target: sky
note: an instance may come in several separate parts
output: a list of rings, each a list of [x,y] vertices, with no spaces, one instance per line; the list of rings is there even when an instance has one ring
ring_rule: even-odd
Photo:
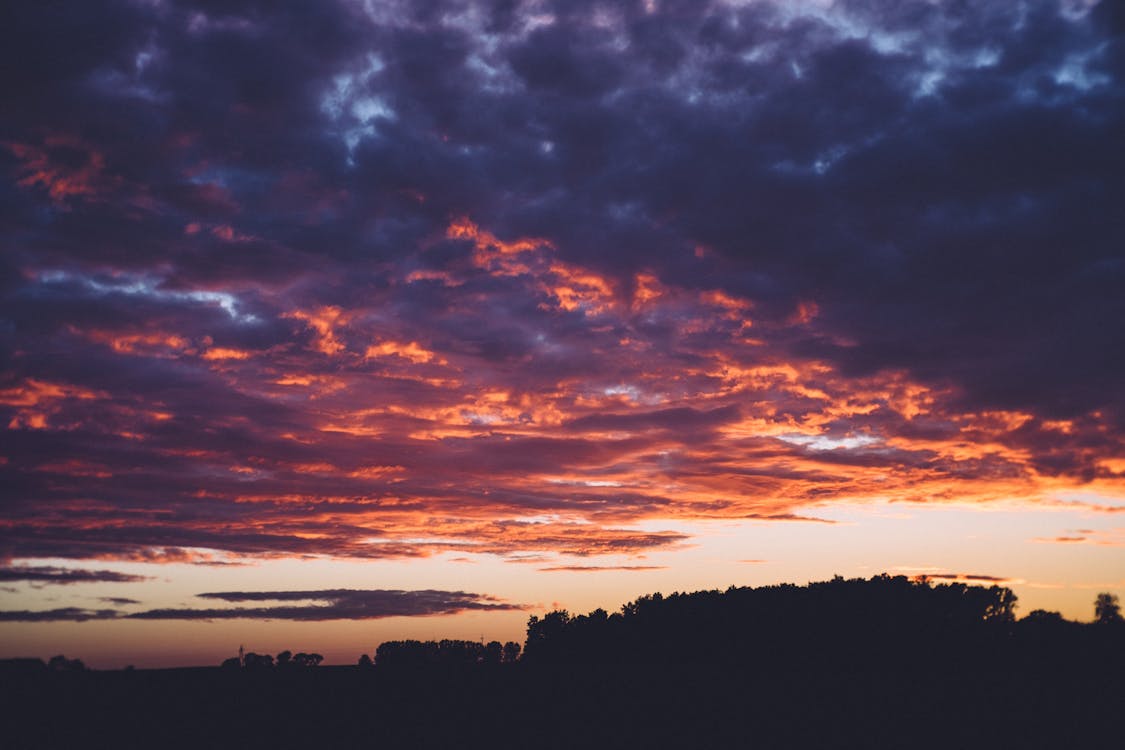
[[[0,657],[70,655],[98,668],[216,664],[238,651],[319,651],[329,663],[351,663],[385,639],[446,638],[522,640],[527,618],[554,608],[612,610],[640,594],[889,574],[1011,586],[1021,615],[1039,607],[1089,621],[1098,591],[1125,594],[1125,28],[1123,4],[1088,0],[970,3],[947,0],[418,1],[109,0],[95,3],[5,3],[0,21]]]

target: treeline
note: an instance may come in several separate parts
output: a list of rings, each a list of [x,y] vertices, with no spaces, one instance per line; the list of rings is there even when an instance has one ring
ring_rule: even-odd
[[[524,656],[527,663],[709,663],[864,668],[883,664],[920,665],[937,661],[971,661],[978,665],[1000,657],[1021,655],[1024,646],[1058,646],[1057,653],[1084,644],[1096,649],[1108,638],[1120,639],[1125,633],[1115,596],[1099,595],[1094,627],[1064,620],[1059,614],[1038,610],[1020,622],[1015,619],[1016,595],[1006,587],[933,582],[883,574],[870,579],[834,579],[805,586],[786,585],[642,596],[612,615],[601,608],[577,617],[562,609],[529,620]]]
[[[462,640],[443,639],[439,641],[402,640],[385,642],[379,645],[374,655],[362,654],[356,665],[362,668],[378,667],[385,669],[461,668],[493,664],[510,664],[519,661],[522,648],[519,643],[492,641],[488,643]],[[323,656],[316,653],[293,653],[287,650],[279,653],[276,658],[268,654],[249,652],[224,660],[221,665],[222,669],[255,671],[297,669],[316,667],[322,662]]]
[[[16,658],[0,659],[0,674],[9,675],[35,675],[50,672],[86,672],[86,667],[82,659],[70,659],[61,654],[52,657],[46,662],[40,658]]]
[[[686,664],[831,667],[925,666],[939,662],[999,666],[1002,659],[1034,659],[1041,663],[1071,659],[1125,658],[1125,623],[1117,596],[1100,593],[1094,603],[1094,622],[1087,624],[1067,620],[1058,613],[1036,609],[1020,620],[1015,617],[1016,596],[1008,587],[944,583],[883,574],[869,579],[835,579],[801,586],[788,584],[642,596],[612,613],[600,608],[578,616],[561,609],[528,619],[526,644],[443,639],[439,641],[400,640],[383,642],[373,653],[359,656],[358,667],[403,670],[510,664]],[[321,664],[321,654],[284,650],[275,656],[248,652],[221,662],[224,670],[305,670]],[[50,659],[0,659],[0,673],[11,675],[83,671],[83,661],[58,655]]]
[[[937,661],[985,666],[1001,658],[1033,656],[1043,661],[1102,653],[1125,640],[1125,622],[1115,595],[1098,594],[1093,625],[1068,621],[1056,612],[1036,610],[1018,621],[1015,614],[1017,596],[1007,587],[947,583],[882,574],[869,579],[835,579],[799,586],[792,584],[641,596],[612,614],[601,608],[577,617],[561,609],[529,618],[525,645],[498,642],[404,640],[383,642],[372,657],[361,655],[359,666],[395,669],[414,669],[522,662],[526,664],[730,664],[832,666],[859,668],[887,665],[920,666]]]
[[[376,666],[386,669],[449,667],[469,667],[480,665],[510,664],[520,660],[521,645],[513,640],[502,644],[496,640],[486,643],[473,641],[444,639],[439,641],[400,640],[383,642],[376,650],[373,660],[365,654],[360,657],[359,666]]]
[[[252,652],[248,652],[237,657],[228,658],[222,662],[221,667],[230,670],[240,669],[255,670],[282,669],[296,669],[316,667],[322,662],[324,657],[320,654],[300,652],[294,654],[287,649],[277,654],[276,660],[271,654],[259,654]]]

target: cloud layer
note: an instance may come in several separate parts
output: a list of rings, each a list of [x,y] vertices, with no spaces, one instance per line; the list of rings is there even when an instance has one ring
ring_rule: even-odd
[[[0,568],[0,582],[28,582],[39,585],[49,584],[60,585],[97,582],[130,583],[145,581],[148,577],[107,570],[87,570],[67,567],[45,566],[11,566]]]
[[[503,611],[524,609],[523,605],[510,604],[489,596],[456,591],[420,590],[415,591],[334,589],[307,591],[224,592],[198,594],[202,598],[220,600],[226,602],[291,602],[291,604],[251,607],[199,608],[166,608],[127,612],[115,609],[91,610],[73,607],[39,611],[0,611],[0,622],[85,621],[111,619],[172,620],[215,620],[238,619],[310,621],[353,620],[456,614],[467,610]],[[109,600],[116,604],[140,604],[132,599]]]
[[[1122,13],[1119,4],[1030,0],[1017,6],[923,1],[757,2],[217,3],[115,2],[61,13],[37,2],[6,10],[0,68],[6,115],[0,129],[0,429],[0,559],[61,558],[222,564],[257,557],[322,555],[355,558],[553,552],[583,557],[671,548],[691,542],[675,522],[714,518],[805,519],[838,500],[1059,502],[1065,491],[1119,497],[1125,489],[1125,264],[1119,196],[1125,193]]]

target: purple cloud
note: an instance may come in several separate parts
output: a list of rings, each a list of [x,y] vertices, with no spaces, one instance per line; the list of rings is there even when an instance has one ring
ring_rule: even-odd
[[[147,576],[128,574],[107,570],[89,570],[49,566],[10,566],[0,568],[0,580],[5,582],[24,581],[36,584],[52,584],[63,585],[79,583],[105,582],[118,583],[131,583],[150,580]]]
[[[468,610],[501,611],[525,609],[523,605],[509,604],[488,596],[454,591],[422,590],[415,591],[334,589],[311,591],[223,592],[198,594],[201,598],[216,599],[228,602],[267,601],[314,601],[319,603],[284,606],[195,609],[153,609],[126,615],[131,619],[190,620],[241,619],[274,619],[308,621],[374,619],[398,616],[410,617],[453,614]]]

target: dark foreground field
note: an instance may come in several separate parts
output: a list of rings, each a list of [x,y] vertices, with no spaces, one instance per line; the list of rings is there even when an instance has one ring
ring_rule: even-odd
[[[1125,677],[1119,665],[1105,670],[1094,664],[1010,664],[971,669],[956,663],[917,670],[905,658],[899,666],[875,669],[754,668],[707,665],[499,665],[488,668],[399,672],[349,667],[258,673],[202,669],[44,674],[5,681],[0,692],[4,715],[0,746],[7,748],[196,747],[416,747],[641,748],[651,747],[876,748],[1125,747]]]

